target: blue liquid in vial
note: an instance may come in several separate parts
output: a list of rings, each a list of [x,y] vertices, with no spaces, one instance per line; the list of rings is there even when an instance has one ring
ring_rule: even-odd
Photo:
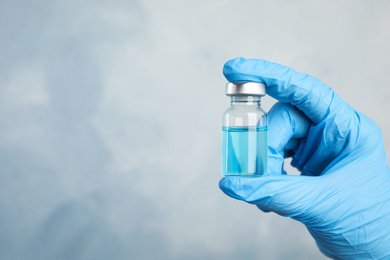
[[[223,127],[222,161],[222,174],[227,175],[254,176],[265,175],[267,172],[267,160],[268,138],[267,133],[268,127],[260,127],[254,126],[252,127]]]

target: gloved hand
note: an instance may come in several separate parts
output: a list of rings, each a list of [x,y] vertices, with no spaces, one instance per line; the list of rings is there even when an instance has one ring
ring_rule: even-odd
[[[223,178],[219,185],[223,192],[232,197],[256,205],[265,212],[272,211],[282,216],[289,217],[304,223],[323,254],[329,257],[339,259],[390,259],[390,171],[388,166],[381,132],[378,126],[366,116],[346,104],[333,90],[317,79],[306,74],[299,73],[287,67],[262,60],[249,60],[238,58],[225,63],[224,74],[228,81],[237,83],[250,81],[265,83],[267,94],[280,101],[270,111],[268,115],[269,142],[268,155],[268,175],[261,177],[247,177],[231,176]],[[301,172],[300,176],[286,175],[283,169],[284,157],[293,156],[291,164]]]

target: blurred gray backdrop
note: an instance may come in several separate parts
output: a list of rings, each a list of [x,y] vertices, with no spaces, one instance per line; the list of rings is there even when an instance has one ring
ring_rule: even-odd
[[[221,115],[230,103],[224,92],[225,80],[221,72],[225,61],[239,56],[264,59],[283,64],[315,76],[335,89],[342,98],[377,122],[382,129],[386,147],[390,152],[390,119],[388,115],[390,92],[390,2],[386,0],[366,1],[304,1],[166,0],[54,1],[0,0],[0,259],[315,259],[324,259],[303,225],[272,213],[261,213],[256,207],[228,198],[219,190],[221,141]],[[263,105],[268,111],[275,100],[267,97]]]

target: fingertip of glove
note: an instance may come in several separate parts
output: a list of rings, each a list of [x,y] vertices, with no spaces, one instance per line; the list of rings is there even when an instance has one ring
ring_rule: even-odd
[[[220,189],[227,195],[234,198],[246,201],[246,197],[252,193],[254,189],[256,189],[261,186],[264,181],[263,177],[255,177],[235,176],[227,176],[220,180],[219,185]]]
[[[223,69],[223,73],[225,77],[228,81],[233,82],[231,79],[231,76],[235,74],[237,71],[237,64],[239,64],[245,61],[245,58],[241,57],[236,57],[238,58],[232,59],[230,60],[225,63]]]
[[[256,207],[260,210],[265,213],[267,213],[271,212],[271,211],[264,209],[259,205],[256,205]]]
[[[229,177],[226,177],[222,178],[219,182],[219,187],[222,191],[226,193],[225,191],[228,190],[229,184],[230,180],[229,182]]]
[[[240,193],[235,190],[241,190],[237,188],[237,185],[238,187],[241,180],[239,179],[243,177],[233,176],[227,176],[220,180],[219,185],[220,189],[227,195],[233,198],[240,199],[242,200],[242,197],[236,193]]]
[[[242,57],[239,57],[229,60],[225,63],[225,67],[234,67],[234,65],[244,62],[246,59]]]
[[[263,80],[259,74],[258,68],[266,65],[267,61],[259,59],[246,59],[242,57],[237,58],[233,59],[226,62],[223,69],[223,73],[225,77],[229,82],[240,83],[251,82],[264,83]]]
[[[219,187],[222,188],[223,186],[223,182],[224,184],[225,177],[223,178],[219,181]]]

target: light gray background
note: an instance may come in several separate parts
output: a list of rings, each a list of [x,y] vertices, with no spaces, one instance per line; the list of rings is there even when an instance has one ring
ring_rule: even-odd
[[[390,118],[388,114],[390,91],[390,1],[333,1],[175,0],[46,1],[0,0],[0,259],[319,259],[324,258],[303,225],[292,220],[260,212],[256,207],[228,198],[217,188],[220,177],[221,116],[229,103],[224,94],[223,64],[234,57],[261,58],[287,65],[299,71],[314,75],[335,89],[342,98],[377,122],[382,129],[387,150],[390,150]],[[268,97],[263,103],[267,111],[275,101]]]

